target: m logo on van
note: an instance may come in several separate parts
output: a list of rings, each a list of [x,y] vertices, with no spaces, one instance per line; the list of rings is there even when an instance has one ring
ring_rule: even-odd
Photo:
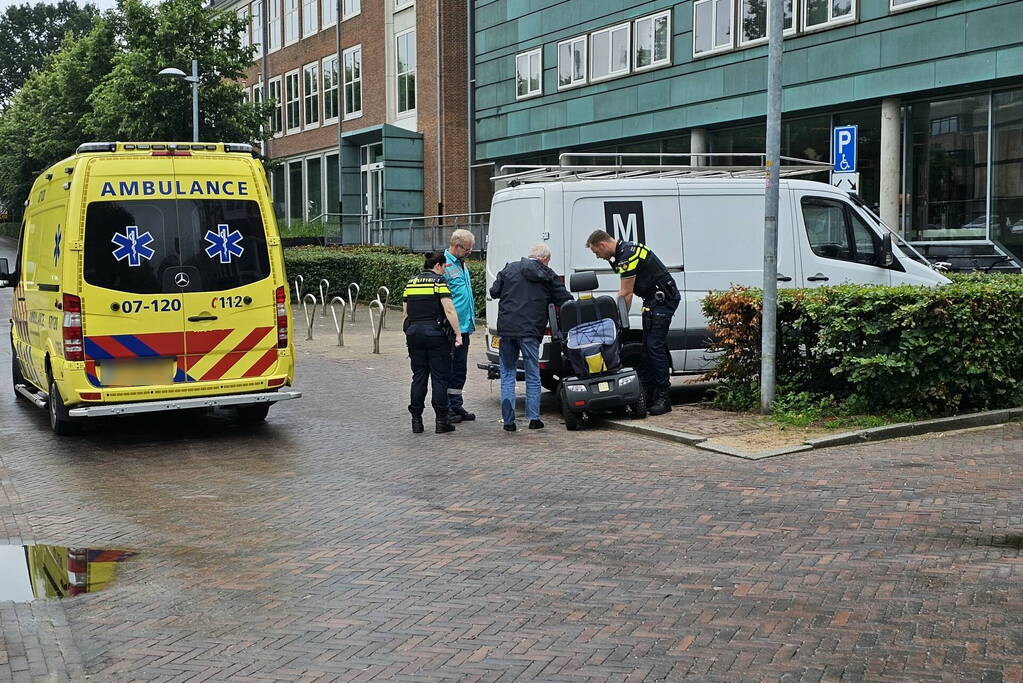
[[[622,241],[645,243],[645,227],[642,201],[604,201],[605,230],[617,240]]]

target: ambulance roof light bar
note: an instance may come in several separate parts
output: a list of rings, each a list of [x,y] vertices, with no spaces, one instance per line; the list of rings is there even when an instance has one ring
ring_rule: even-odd
[[[501,173],[491,179],[502,185],[596,179],[647,178],[707,178],[722,177],[745,178],[765,178],[768,172],[764,153],[563,153],[559,157],[559,164],[547,166],[509,165],[501,167]],[[781,156],[780,177],[795,177],[828,171],[832,167],[831,163]],[[660,160],[660,164],[637,163],[654,157]],[[708,163],[733,160],[741,163],[707,165]],[[754,163],[741,164],[747,160]]]
[[[76,151],[78,154],[103,152],[112,153],[118,151],[118,147],[122,151],[170,150],[172,154],[163,154],[159,156],[185,156],[184,152],[189,151],[224,152],[254,154],[254,149],[251,144],[243,143],[225,143],[221,144],[207,143],[150,143],[90,142],[79,145]]]

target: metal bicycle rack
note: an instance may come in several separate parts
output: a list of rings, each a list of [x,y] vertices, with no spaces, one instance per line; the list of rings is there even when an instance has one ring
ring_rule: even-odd
[[[360,294],[361,289],[358,283],[353,282],[348,285],[348,302],[350,310],[351,320],[354,323],[356,319],[356,311],[359,292]],[[354,296],[353,293],[353,287],[354,289]]]
[[[295,295],[294,301],[297,303],[302,303],[302,290],[304,283],[304,279],[302,275],[297,275],[294,281]]]
[[[385,329],[385,324],[387,311],[387,307],[389,300],[389,288],[385,286],[378,287],[376,301],[382,305],[381,312],[380,327]]]
[[[384,312],[383,304],[378,299],[374,299],[368,306],[369,316],[373,334],[373,354],[380,354],[380,348],[379,344]],[[374,308],[378,311],[377,316],[374,316]]]
[[[321,315],[326,316],[327,308],[327,296],[329,293],[330,284],[328,279],[324,278],[321,279],[319,284],[320,304],[322,311]]]
[[[302,301],[303,309],[307,324],[307,333],[306,340],[313,340],[313,326],[316,308],[318,303],[315,295],[311,293],[305,295],[305,297]],[[307,307],[307,302],[312,304],[311,308]]]
[[[329,306],[337,334],[339,348],[344,346],[344,329],[346,318],[346,303],[344,298],[340,296],[335,296],[330,302]],[[341,312],[339,317],[337,311],[337,305],[340,305]]]

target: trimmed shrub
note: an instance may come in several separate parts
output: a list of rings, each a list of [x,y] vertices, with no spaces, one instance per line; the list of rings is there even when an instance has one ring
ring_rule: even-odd
[[[360,286],[360,300],[368,302],[375,298],[379,286],[389,287],[391,304],[397,304],[409,278],[422,270],[423,255],[405,253],[401,248],[360,246],[356,247],[298,247],[284,250],[286,270],[292,295],[294,294],[294,279],[301,274],[304,280],[303,294],[310,293],[318,294],[318,284],[323,277],[330,281],[331,294],[344,295],[346,299],[348,283],[357,282]],[[485,314],[485,264],[480,261],[468,261],[478,317]]]
[[[1023,305],[1023,276],[957,276],[951,284],[934,288],[904,286],[892,287],[850,285],[808,290],[779,290],[776,380],[779,395],[805,394],[817,400],[830,400],[871,412],[911,411],[916,414],[940,415],[1023,405],[1023,325],[1018,324]],[[759,399],[761,291],[737,288],[706,297],[704,307],[720,358],[711,375],[723,381],[716,400],[724,407],[746,410],[756,405]]]

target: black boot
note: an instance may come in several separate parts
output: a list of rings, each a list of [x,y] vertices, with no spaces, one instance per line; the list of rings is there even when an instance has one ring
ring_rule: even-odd
[[[411,419],[412,423],[412,431],[417,434],[424,432],[424,425],[421,414],[420,416],[413,415]]]
[[[442,417],[437,415],[435,433],[441,434],[455,431],[455,427],[449,420],[447,415]]]
[[[650,406],[648,410],[648,415],[655,416],[665,414],[671,412],[672,408],[669,389],[659,389],[655,394],[655,400]]]

